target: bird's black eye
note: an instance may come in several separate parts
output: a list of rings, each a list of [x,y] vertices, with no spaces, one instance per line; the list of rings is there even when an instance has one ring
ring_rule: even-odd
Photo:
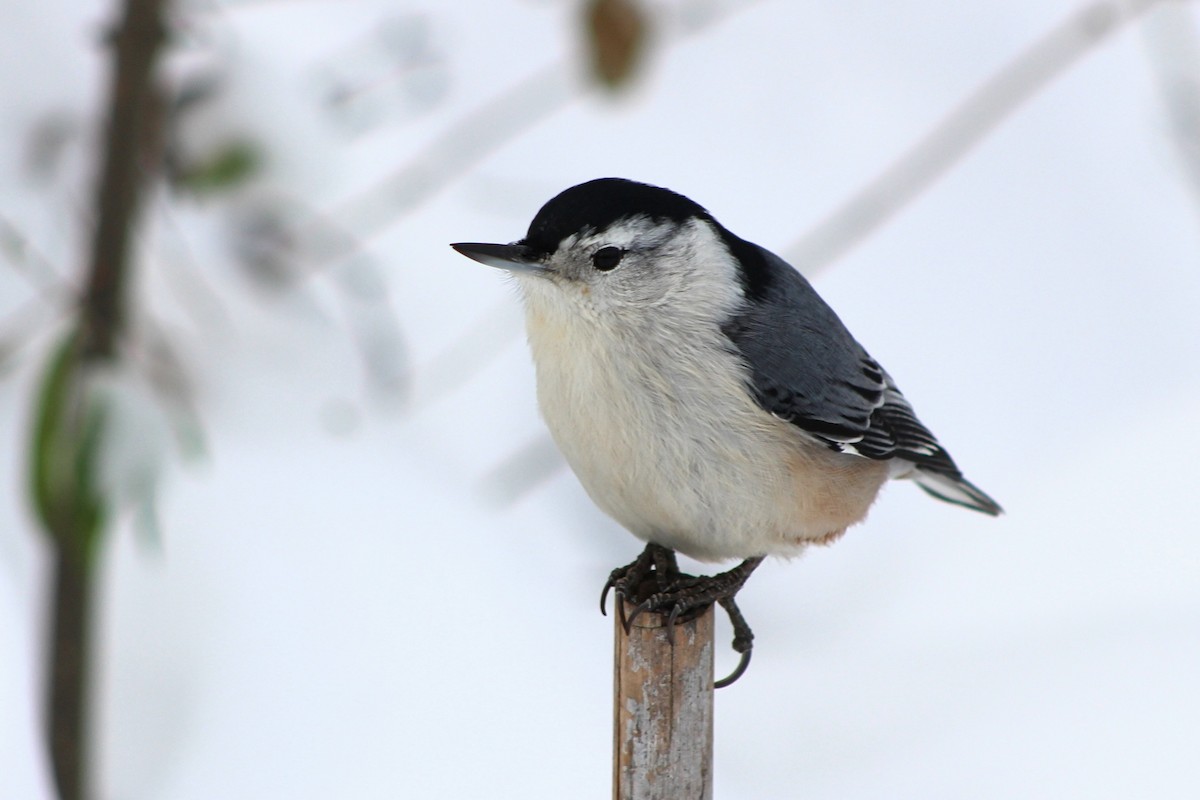
[[[593,265],[597,269],[603,271],[610,271],[618,266],[624,254],[624,250],[618,247],[612,246],[606,246],[596,251],[592,256]]]

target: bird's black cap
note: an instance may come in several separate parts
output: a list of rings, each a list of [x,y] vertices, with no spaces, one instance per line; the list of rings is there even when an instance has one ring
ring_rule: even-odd
[[[555,252],[563,239],[586,229],[602,231],[618,220],[642,216],[658,221],[666,220],[681,223],[691,219],[701,219],[709,222],[738,261],[740,280],[747,295],[759,299],[765,297],[773,282],[771,273],[761,249],[733,234],[717,222],[705,208],[687,197],[664,188],[620,178],[600,178],[568,188],[547,202],[539,211],[531,223],[527,235],[520,243],[532,254],[549,254]]]
[[[603,230],[619,219],[637,216],[645,216],[655,220],[669,220],[679,222],[696,217],[713,220],[707,211],[689,198],[666,189],[621,178],[601,178],[570,187],[544,204],[531,223],[523,243],[543,253],[553,253],[564,238],[587,228],[596,231]]]

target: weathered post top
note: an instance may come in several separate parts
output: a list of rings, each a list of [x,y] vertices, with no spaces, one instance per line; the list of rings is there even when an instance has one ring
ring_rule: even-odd
[[[713,740],[713,612],[711,606],[692,619],[675,622],[672,644],[668,639],[663,615],[642,612],[634,622],[626,636],[620,614],[615,615],[614,721],[614,800],[711,800]],[[625,604],[625,617],[633,612],[633,607]]]

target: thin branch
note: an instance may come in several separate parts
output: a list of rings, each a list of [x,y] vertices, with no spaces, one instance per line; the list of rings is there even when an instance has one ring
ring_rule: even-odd
[[[313,270],[355,253],[361,243],[424,204],[494,152],[571,103],[598,91],[597,83],[579,83],[571,60],[563,60],[542,67],[444,129],[440,136],[404,166],[323,215],[326,225],[318,227],[307,248]],[[702,9],[673,21],[673,29],[661,44],[665,46],[684,41],[758,4],[759,0],[748,0],[726,7],[707,10]],[[353,235],[326,236],[330,232],[353,232]],[[311,232],[305,223],[296,229]]]
[[[0,377],[4,376],[7,371],[15,362],[20,351],[27,347],[41,335],[72,312],[73,306],[66,303],[49,304],[43,298],[34,296],[8,313],[0,322]]]
[[[51,261],[37,249],[12,221],[0,214],[0,250],[9,255],[9,262],[15,271],[29,281],[38,293],[0,319],[0,376],[13,361],[17,352],[42,333],[42,323],[48,319],[60,319],[74,307],[77,296],[75,287],[71,286],[66,278],[59,276]]]
[[[113,39],[115,68],[111,81],[103,159],[94,203],[96,224],[85,291],[80,299],[81,353],[86,360],[112,360],[125,325],[129,251],[144,170],[141,160],[149,151],[154,65],[164,37],[163,0],[126,0],[122,22]],[[61,800],[82,800],[88,797],[88,729],[91,625],[94,579],[86,548],[79,545],[88,535],[86,531],[54,531],[55,561],[48,689],[48,741],[53,769]],[[93,524],[75,519],[75,527]]]
[[[539,484],[557,474],[565,463],[561,454],[551,437],[543,431],[530,439],[518,449],[508,454],[501,463],[489,470],[478,482],[478,490],[482,498],[496,507],[510,506]]]
[[[7,217],[0,215],[0,250],[10,255],[9,262],[17,273],[24,277],[44,295],[54,301],[62,301],[67,289],[66,282],[48,258],[34,246],[27,236]]]
[[[333,223],[332,230],[354,230],[354,236],[325,237],[308,248],[313,262],[322,265],[354,254],[360,240],[371,236],[422,205],[487,156],[569,103],[574,96],[571,77],[562,64],[552,64],[535,72],[454,124],[405,166],[323,216]],[[332,229],[327,223],[324,232]]]
[[[143,171],[142,159],[146,154],[154,100],[153,69],[165,32],[163,18],[164,0],[127,0],[123,21],[114,38],[116,64],[109,102],[110,113],[106,133],[102,170],[95,197],[96,221],[87,283],[81,303],[85,352],[107,358],[112,357],[126,321],[127,266],[131,235],[136,218]]]
[[[1170,125],[1171,137],[1182,164],[1185,180],[1195,202],[1200,206],[1200,35],[1195,14],[1191,7],[1179,6],[1164,9],[1148,18],[1143,28],[1146,44],[1146,53],[1158,82]]]
[[[886,222],[962,158],[1013,111],[1126,24],[1162,0],[1102,0],[1084,6],[1032,44],[966,98],[937,125],[890,166],[820,222],[785,252],[785,258],[808,275],[831,263]]]

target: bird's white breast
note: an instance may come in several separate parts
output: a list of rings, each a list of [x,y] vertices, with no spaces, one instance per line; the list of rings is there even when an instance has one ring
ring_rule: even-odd
[[[653,324],[582,312],[578,304],[562,298],[559,286],[543,285],[526,292],[527,330],[537,372],[539,404],[546,422],[565,457],[595,503],[633,533],[703,561],[798,552],[804,545],[834,537],[863,517],[887,474],[882,463],[832,452],[760,408],[747,390],[745,367],[717,325],[697,319],[655,317]]]

